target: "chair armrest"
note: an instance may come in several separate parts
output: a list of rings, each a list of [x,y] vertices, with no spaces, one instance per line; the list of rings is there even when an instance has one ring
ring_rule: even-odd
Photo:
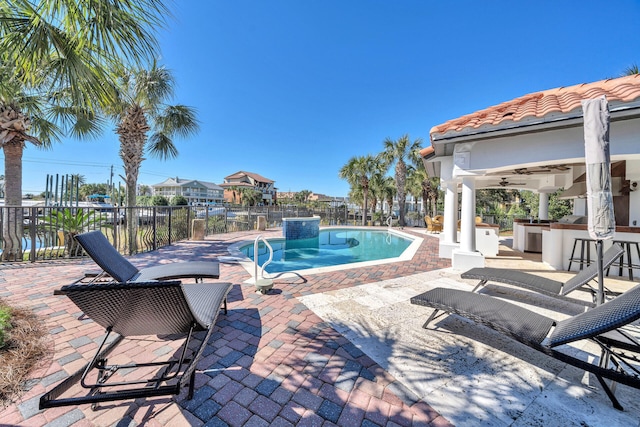
[[[165,287],[174,287],[182,285],[180,280],[173,280],[171,281],[153,281],[137,282],[133,281],[129,282],[108,282],[104,283],[100,282],[96,282],[88,284],[83,284],[81,283],[66,285],[59,289],[54,291],[54,295],[65,295],[71,292],[80,292],[105,290],[128,289],[158,288]]]

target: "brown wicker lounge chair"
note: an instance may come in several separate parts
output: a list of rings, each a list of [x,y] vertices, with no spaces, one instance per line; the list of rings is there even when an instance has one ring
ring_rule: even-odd
[[[215,261],[199,261],[179,262],[154,266],[140,270],[133,265],[114,248],[101,231],[91,231],[74,236],[87,254],[110,276],[118,282],[137,281],[162,280],[193,278],[198,282],[205,278],[219,279],[219,263]]]
[[[472,292],[474,292],[489,282],[496,282],[503,283],[523,288],[554,297],[569,300],[573,302],[582,302],[576,299],[566,297],[567,294],[580,288],[590,291],[595,305],[595,301],[597,290],[587,284],[598,276],[598,270],[597,263],[594,263],[579,272],[564,283],[559,281],[515,270],[494,268],[487,267],[483,268],[473,268],[461,274],[461,278],[466,279],[473,279],[480,280]],[[607,250],[603,256],[603,269],[607,268],[617,260],[624,252],[623,248],[619,244],[615,244]],[[608,292],[609,295],[615,295],[611,292]]]
[[[435,308],[423,327],[426,328],[437,316],[440,311],[459,315],[486,326],[539,351],[559,360],[594,374],[612,402],[615,408],[623,410],[613,391],[613,387],[606,383],[606,379],[640,389],[640,368],[638,355],[640,351],[640,342],[626,331],[623,327],[640,318],[640,284],[619,296],[587,311],[561,321],[557,321],[503,300],[485,295],[448,288],[436,288],[412,298],[410,303]],[[582,340],[591,340],[601,348],[601,355],[598,361],[578,359],[573,352],[567,351],[559,346]]]
[[[429,215],[425,216],[425,222],[427,227],[427,231],[432,232],[441,232],[442,230],[442,224],[434,221]]]
[[[183,285],[178,281],[162,282],[116,282],[66,285],[54,294],[68,296],[86,315],[105,329],[106,333],[92,360],[81,369],[41,397],[39,405],[40,409],[89,403],[95,408],[99,402],[178,394],[183,386],[189,383],[189,400],[193,395],[195,369],[212,332],[223,301],[233,285],[226,283],[202,283]],[[109,365],[106,358],[126,336],[179,334],[187,337],[178,354],[166,361],[146,363],[134,363],[123,365]],[[126,375],[119,381],[109,381],[120,370],[157,368],[150,378],[125,381]],[[61,396],[77,383],[89,391],[86,395],[67,397]],[[195,331],[206,331],[198,345],[190,345]],[[97,369],[97,380],[89,381],[93,374]],[[116,338],[107,345],[112,334],[117,334]]]

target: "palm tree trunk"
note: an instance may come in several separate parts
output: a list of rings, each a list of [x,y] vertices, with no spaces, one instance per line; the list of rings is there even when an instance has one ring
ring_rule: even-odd
[[[149,129],[143,109],[138,106],[134,106],[127,111],[122,120],[116,128],[116,132],[119,136],[120,146],[120,155],[123,161],[125,174],[126,190],[127,220],[127,226],[129,249],[130,254],[136,253],[137,248],[138,212],[134,209],[136,205],[136,194],[137,180],[146,142],[146,133]]]
[[[396,164],[396,175],[395,177],[397,185],[397,190],[399,209],[399,225],[404,228],[405,224],[405,213],[406,191],[406,165],[400,158]]]
[[[22,159],[24,146],[24,142],[15,138],[9,142],[6,142],[3,146],[5,160],[4,164],[5,170],[5,205],[2,224],[3,224],[2,236],[3,240],[2,257],[3,261],[15,261],[22,260],[22,238],[23,234],[22,217],[22,209],[15,208],[22,205]]]
[[[372,224],[375,225],[375,219],[377,208],[377,202],[378,200],[376,196],[372,196],[371,204],[371,208]]]

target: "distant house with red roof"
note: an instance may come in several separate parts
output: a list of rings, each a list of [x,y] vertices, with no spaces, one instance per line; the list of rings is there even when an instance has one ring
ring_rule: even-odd
[[[242,203],[242,189],[253,189],[262,193],[262,203],[266,205],[272,205],[276,203],[277,199],[276,195],[277,191],[274,181],[255,173],[243,171],[239,171],[235,173],[224,177],[224,182],[220,185],[224,190],[224,198],[225,202],[234,203]]]

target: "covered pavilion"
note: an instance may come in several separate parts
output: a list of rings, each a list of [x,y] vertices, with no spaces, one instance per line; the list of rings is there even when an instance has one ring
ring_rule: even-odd
[[[444,227],[439,246],[440,257],[452,259],[453,269],[460,270],[484,266],[485,255],[478,248],[485,233],[476,229],[475,193],[477,189],[506,188],[530,190],[540,194],[540,207],[535,224],[525,227],[523,223],[514,225],[514,248],[523,250],[528,233],[542,233],[542,260],[555,269],[566,269],[575,237],[587,237],[586,224],[539,224],[547,222],[549,194],[564,188],[564,197],[574,198],[574,216],[579,217],[587,215],[585,198],[585,163],[582,100],[605,96],[609,104],[610,116],[610,148],[616,224],[616,239],[640,242],[640,192],[636,191],[640,180],[640,74],[617,78],[536,92],[451,120],[432,128],[430,132],[430,146],[421,150],[420,154],[430,175],[440,177],[441,187],[445,192]],[[460,218],[460,232],[456,225]]]

